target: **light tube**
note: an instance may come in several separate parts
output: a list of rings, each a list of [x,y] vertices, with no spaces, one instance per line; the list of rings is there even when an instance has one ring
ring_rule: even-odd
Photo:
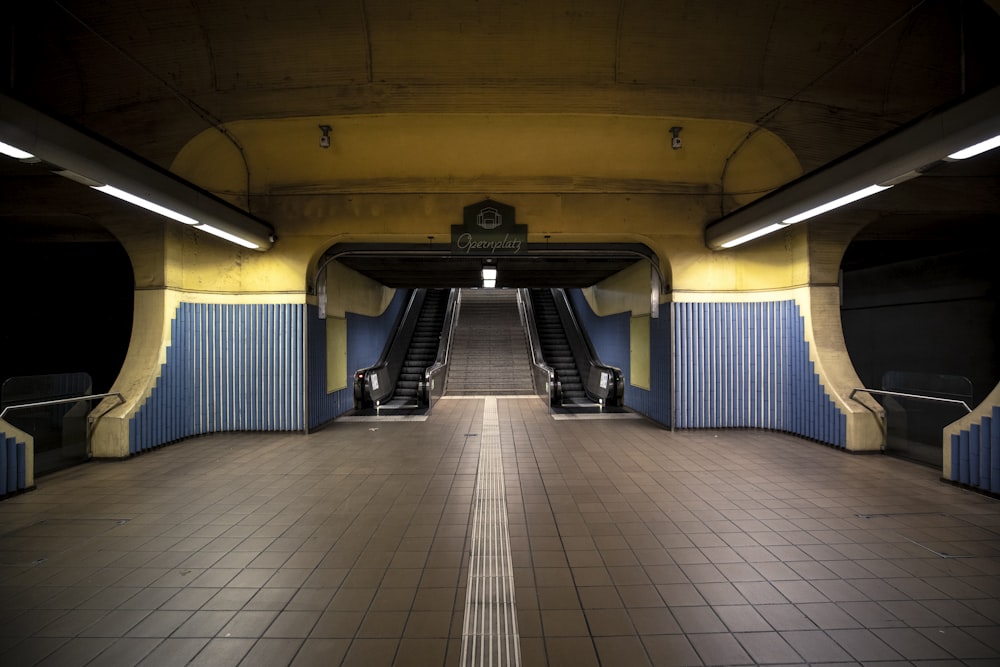
[[[495,288],[496,279],[485,279],[484,278],[482,287],[485,288]]]
[[[497,268],[482,268],[481,275],[484,280],[495,280],[497,277]]]
[[[21,160],[34,158],[34,155],[16,147],[0,141],[0,154],[2,154],[15,159]]]
[[[872,185],[808,210],[804,212],[783,220],[782,222],[789,225],[800,222],[845,205],[885,190],[891,187],[891,185]]]
[[[95,190],[105,193],[150,211],[188,225],[198,225],[200,221],[165,207],[122,190],[110,185],[104,185],[102,186],[93,186]]]
[[[260,246],[240,237],[205,223],[200,223],[195,228],[229,241],[249,249],[256,249]]]
[[[780,223],[774,223],[766,227],[754,231],[722,244],[721,247],[726,248],[731,248],[740,245],[749,241],[782,229],[788,226]]]
[[[978,143],[956,152],[948,155],[948,158],[956,160],[962,160],[996,148],[1000,145],[1000,134],[991,138]]]

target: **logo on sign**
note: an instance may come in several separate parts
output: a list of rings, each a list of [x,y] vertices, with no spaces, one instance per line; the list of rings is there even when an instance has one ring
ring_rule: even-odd
[[[477,215],[477,225],[481,228],[487,230],[492,230],[502,225],[502,216],[496,208],[492,207],[485,207]]]

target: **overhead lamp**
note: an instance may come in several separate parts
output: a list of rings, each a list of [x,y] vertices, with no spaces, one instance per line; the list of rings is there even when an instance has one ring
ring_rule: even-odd
[[[110,185],[97,185],[92,187],[96,190],[145,209],[183,223],[189,225],[198,225],[200,221],[165,207],[122,190]]]
[[[199,223],[194,228],[249,249],[259,249],[258,245],[241,237],[205,223]]]
[[[495,266],[485,265],[481,268],[482,286],[484,288],[495,288],[498,271]]]
[[[895,185],[919,176],[943,161],[965,159],[1000,146],[1000,86],[912,122],[812,172],[709,224],[705,231],[706,246],[715,250],[731,248],[883,191]]]
[[[7,96],[0,95],[0,149],[0,153],[24,161],[40,162],[55,173],[132,204],[244,247],[263,251],[271,248],[275,235],[270,226],[245,211],[114,144],[44,114]]]
[[[950,159],[955,160],[962,160],[970,158],[998,147],[1000,147],[1000,135],[998,135],[946,156]]]
[[[0,153],[9,157],[20,160],[26,160],[34,158],[32,154],[16,147],[0,141]]]

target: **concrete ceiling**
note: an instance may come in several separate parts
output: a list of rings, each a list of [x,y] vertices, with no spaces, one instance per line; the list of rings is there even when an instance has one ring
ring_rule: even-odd
[[[341,118],[393,114],[472,114],[611,115],[657,118],[679,117],[741,123],[773,133],[790,148],[806,173],[922,114],[1000,81],[1000,22],[995,3],[981,0],[758,0],[534,0],[420,0],[290,1],[254,0],[35,1],[5,9],[2,37],[2,92],[78,124],[167,169],[183,147],[201,132],[215,128],[225,133],[242,122],[307,117]],[[92,240],[102,236],[102,221],[123,215],[97,196],[78,194],[51,177],[0,164],[0,229],[14,237]],[[996,197],[971,211],[969,193],[997,187],[994,176],[981,171],[951,178],[944,189],[910,187],[897,214],[933,211],[911,234],[963,219],[988,217]],[[731,148],[731,158],[744,148],[739,142]],[[562,271],[557,262],[539,271]]]

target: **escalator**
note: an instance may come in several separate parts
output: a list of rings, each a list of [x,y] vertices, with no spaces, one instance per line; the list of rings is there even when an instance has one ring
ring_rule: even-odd
[[[619,407],[623,405],[624,380],[620,369],[601,363],[585,333],[579,325],[564,291],[560,289],[528,289],[530,306],[527,316],[537,335],[531,339],[538,348],[537,355],[548,369],[550,376],[549,402],[553,407],[576,408]]]
[[[530,293],[534,310],[535,321],[544,361],[555,370],[557,380],[561,388],[562,403],[571,405],[593,403],[586,396],[580,374],[565,329],[559,316],[551,289],[531,289]]]
[[[402,406],[415,407],[421,403],[421,388],[427,368],[434,364],[437,354],[446,311],[448,290],[442,289],[432,289],[427,291],[402,367],[391,402]]]
[[[377,364],[354,372],[355,411],[375,410],[425,410],[431,406],[434,392],[434,377],[442,376],[447,369],[447,353],[454,314],[457,290],[441,289],[419,289],[414,291],[390,341]]]

